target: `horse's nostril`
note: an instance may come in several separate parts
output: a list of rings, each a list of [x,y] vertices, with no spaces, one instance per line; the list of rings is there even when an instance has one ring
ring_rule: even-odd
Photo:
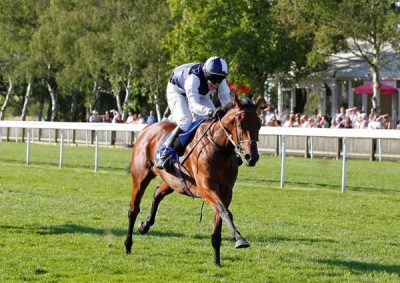
[[[244,156],[245,160],[249,161],[251,159],[251,155],[249,154],[245,154]]]

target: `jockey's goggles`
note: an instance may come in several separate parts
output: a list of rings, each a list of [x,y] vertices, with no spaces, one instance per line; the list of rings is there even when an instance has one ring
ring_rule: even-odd
[[[206,78],[207,78],[207,80],[211,82],[213,84],[218,84],[222,82],[225,78],[225,76],[218,75],[212,74],[208,74]]]

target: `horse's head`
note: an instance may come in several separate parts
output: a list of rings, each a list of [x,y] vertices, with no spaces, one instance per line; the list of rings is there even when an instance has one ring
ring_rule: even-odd
[[[231,120],[231,134],[233,139],[237,146],[237,148],[244,157],[247,166],[254,166],[259,159],[259,155],[257,145],[260,127],[261,127],[261,122],[256,112],[256,108],[250,99],[246,98],[238,99],[235,95],[235,103],[234,107],[230,109],[226,116],[224,118]]]

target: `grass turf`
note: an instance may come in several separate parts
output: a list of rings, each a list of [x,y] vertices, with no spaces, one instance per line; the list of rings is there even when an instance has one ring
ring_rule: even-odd
[[[123,243],[127,225],[127,214],[130,191],[130,178],[125,171],[130,159],[130,151],[126,149],[102,148],[100,152],[100,172],[94,173],[94,147],[65,147],[64,168],[58,169],[58,147],[47,145],[31,145],[31,166],[25,166],[25,144],[2,143],[0,147],[0,281],[91,282],[282,282],[343,282],[400,282],[400,249],[399,238],[400,216],[400,183],[399,164],[395,162],[376,162],[349,160],[347,171],[347,193],[340,193],[341,177],[341,161],[316,159],[287,158],[285,188],[279,188],[280,158],[263,156],[256,168],[241,167],[231,207],[238,228],[251,244],[249,249],[235,250],[228,229],[224,226],[221,253],[222,269],[212,265],[212,250],[209,236],[212,230],[212,210],[205,205],[203,221],[199,223],[201,202],[175,194],[169,196],[161,203],[156,223],[146,236],[134,235],[133,255],[125,256]],[[137,223],[148,217],[153,189],[157,183],[157,178],[149,187],[143,201]]]

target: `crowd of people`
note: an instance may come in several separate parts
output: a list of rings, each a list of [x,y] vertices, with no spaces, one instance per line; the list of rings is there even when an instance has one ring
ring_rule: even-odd
[[[97,110],[93,110],[89,118],[89,122],[94,123],[120,123],[143,124],[152,124],[157,122],[158,121],[157,117],[154,112],[155,111],[150,110],[148,115],[146,119],[140,114],[142,113],[137,113],[130,111],[127,118],[125,120],[123,119],[121,114],[116,110],[105,111],[104,115],[100,115]]]
[[[372,108],[369,114],[359,110],[357,107],[348,108],[342,107],[338,109],[332,118],[325,114],[323,115],[319,114],[310,116],[306,114],[298,113],[295,110],[289,111],[288,108],[284,109],[280,116],[273,104],[270,103],[263,107],[260,117],[264,126],[300,127],[311,128],[356,128],[361,129],[365,128],[374,129],[392,129],[389,114],[378,115],[376,109]],[[400,123],[395,127],[400,130]]]

